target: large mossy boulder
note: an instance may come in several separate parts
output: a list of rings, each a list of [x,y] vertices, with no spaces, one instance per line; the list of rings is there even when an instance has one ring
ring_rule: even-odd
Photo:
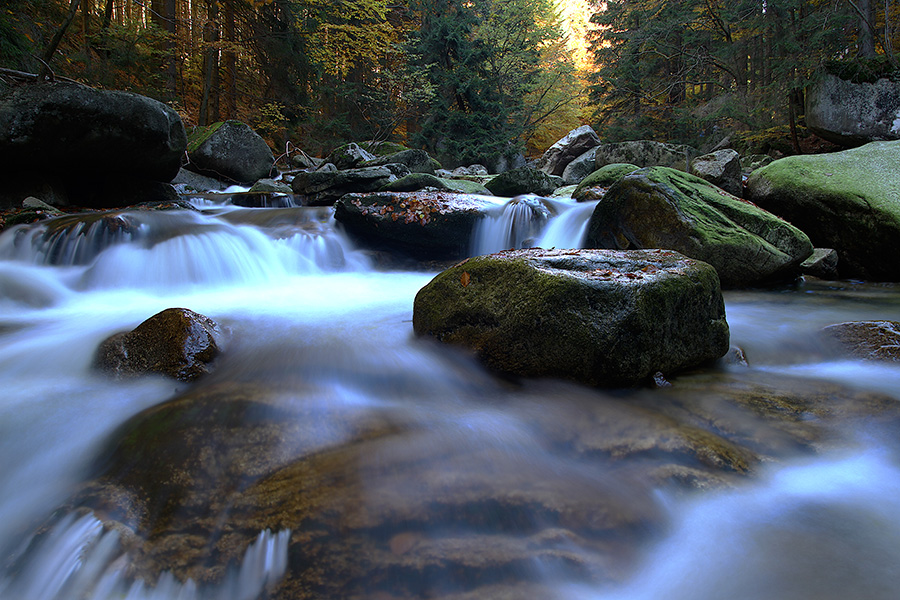
[[[563,183],[560,177],[549,175],[543,171],[526,166],[514,169],[501,173],[486,183],[485,187],[494,195],[504,197],[512,197],[524,194],[534,194],[544,196],[550,195],[555,189],[562,187]]]
[[[839,272],[842,277],[855,277],[874,280],[900,281],[900,194],[900,141],[874,142],[858,148],[829,154],[786,157],[753,172],[746,184],[746,198],[764,208],[790,221],[809,235],[816,247],[834,248],[840,257]]]
[[[189,161],[185,168],[200,174],[244,185],[248,185],[269,176],[274,167],[274,157],[267,143],[247,124],[237,121],[224,121],[203,128],[199,128],[192,132],[188,145]]]
[[[347,194],[335,203],[335,218],[354,239],[371,249],[382,250],[394,250],[414,258],[424,260],[457,260],[467,255],[475,225],[494,204],[470,195],[442,192],[421,191],[417,192],[385,192],[369,194]]]
[[[220,353],[223,334],[218,324],[209,318],[184,308],[169,308],[151,317],[131,331],[115,334],[102,342],[95,353],[93,363],[95,368],[117,378],[154,374],[159,374],[183,381],[191,381],[209,372],[210,364]]]
[[[830,73],[823,73],[807,88],[805,114],[807,125],[812,132],[822,138],[844,146],[856,146],[874,141],[893,140],[900,138],[900,83],[887,78],[881,78],[871,82],[856,82],[848,81]]]
[[[581,181],[572,193],[573,198],[580,202],[593,200],[597,200],[603,197],[611,186],[627,175],[639,169],[637,165],[626,163],[612,163],[595,170],[592,172]]]
[[[178,172],[186,145],[185,129],[177,113],[161,102],[130,92],[99,90],[75,83],[43,82],[11,87],[0,99],[0,160],[5,172],[11,174],[36,169],[37,165],[52,165],[54,172],[71,176],[97,176],[114,173],[139,179],[170,182]]]
[[[663,167],[651,167],[631,173],[612,186],[595,209],[588,226],[585,247],[620,249],[661,248],[673,250],[695,259],[704,261],[716,267],[723,286],[743,287],[783,280],[797,275],[802,262],[812,254],[814,248],[806,235],[788,222],[748,202],[742,200],[699,178],[677,170]]]
[[[718,278],[713,267],[669,251],[542,250],[515,250],[471,258],[439,274],[416,295],[412,323],[416,334],[471,349],[481,361],[497,371],[531,377],[561,377],[592,385],[629,386],[646,380],[658,372],[669,374],[723,356],[729,349],[729,332]]]

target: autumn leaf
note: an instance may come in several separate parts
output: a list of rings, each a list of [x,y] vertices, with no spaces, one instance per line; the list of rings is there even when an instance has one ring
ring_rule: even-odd
[[[464,288],[468,286],[470,282],[471,277],[467,271],[464,271],[461,276],[460,279],[461,284]]]

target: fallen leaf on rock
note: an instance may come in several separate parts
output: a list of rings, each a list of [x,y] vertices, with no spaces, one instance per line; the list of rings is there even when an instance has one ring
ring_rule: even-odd
[[[466,271],[464,271],[461,276],[460,280],[461,284],[463,287],[467,287],[469,284],[471,279],[470,274]]]

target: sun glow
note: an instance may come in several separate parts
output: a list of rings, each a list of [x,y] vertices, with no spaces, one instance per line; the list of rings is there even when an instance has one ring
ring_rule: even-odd
[[[572,54],[575,64],[579,71],[588,71],[591,66],[587,45],[587,36],[590,25],[589,21],[592,11],[591,0],[559,0],[557,6],[562,17],[564,30],[568,36],[568,45]]]

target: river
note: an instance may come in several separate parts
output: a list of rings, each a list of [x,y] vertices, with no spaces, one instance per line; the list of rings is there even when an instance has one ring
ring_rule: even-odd
[[[379,270],[337,230],[326,208],[246,209],[197,201],[203,212],[133,213],[124,234],[104,237],[84,228],[48,240],[41,225],[15,228],[0,234],[0,547],[0,597],[24,600],[135,598],[254,598],[283,574],[290,531],[261,531],[240,565],[219,583],[198,585],[165,575],[152,585],[126,578],[116,540],[91,515],[67,518],[24,561],[21,554],[33,531],[71,497],[116,428],[140,411],[185,392],[191,385],[154,377],[112,382],[89,367],[98,342],[115,332],[127,330],[167,307],[185,307],[210,317],[226,329],[231,340],[215,383],[265,370],[266,377],[298,377],[346,416],[376,410],[402,411],[434,436],[415,442],[501,449],[506,459],[491,466],[542,479],[551,471],[571,485],[588,485],[603,475],[562,460],[532,426],[533,410],[575,410],[584,399],[613,402],[606,392],[553,382],[518,382],[514,388],[454,351],[412,337],[412,298],[436,273]],[[565,574],[548,575],[559,598],[698,599],[895,598],[900,587],[900,461],[897,441],[866,429],[848,432],[850,441],[813,457],[805,455],[759,467],[757,474],[741,485],[700,494],[651,493],[656,508],[666,515],[664,531],[643,541],[621,577],[612,582],[568,581]],[[900,367],[822,357],[814,338],[821,326],[851,320],[900,319],[900,289],[891,284],[810,281],[777,289],[725,292],[732,344],[743,348],[753,375],[826,381],[900,398]],[[589,211],[560,199],[548,223],[529,234],[547,247],[576,247]],[[342,417],[320,423],[310,444],[331,448],[348,435]],[[475,240],[480,252],[501,249],[509,240]],[[487,235],[524,237],[499,222]]]

